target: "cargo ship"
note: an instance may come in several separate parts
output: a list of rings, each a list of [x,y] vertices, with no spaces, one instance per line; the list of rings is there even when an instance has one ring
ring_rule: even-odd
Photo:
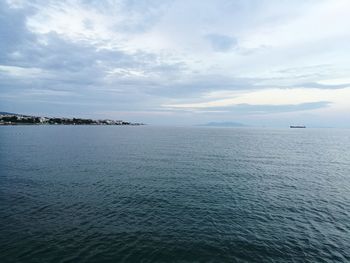
[[[306,128],[306,126],[302,125],[291,125],[290,128]]]

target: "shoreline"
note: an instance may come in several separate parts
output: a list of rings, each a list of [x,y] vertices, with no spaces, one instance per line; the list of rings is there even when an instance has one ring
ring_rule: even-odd
[[[146,125],[142,123],[134,123],[126,121],[120,120],[100,119],[96,120],[92,119],[76,118],[52,117],[45,117],[24,115],[11,113],[4,113],[0,115],[0,125],[4,126],[27,125],[106,125],[129,126],[135,126]]]

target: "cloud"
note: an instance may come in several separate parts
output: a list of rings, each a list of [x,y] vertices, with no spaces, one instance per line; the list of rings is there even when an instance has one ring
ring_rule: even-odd
[[[274,105],[261,105],[247,104],[245,103],[226,106],[211,107],[203,108],[189,107],[171,108],[174,106],[166,106],[167,111],[173,110],[177,110],[190,112],[197,113],[233,113],[243,115],[241,116],[248,115],[262,115],[279,113],[298,112],[307,111],[326,108],[331,106],[332,103],[328,101],[321,101],[317,102],[313,102],[296,104]]]
[[[231,48],[236,46],[237,44],[237,40],[234,38],[229,36],[217,34],[208,34],[207,36],[206,34],[206,39],[208,39],[214,51],[223,52],[229,51]]]
[[[318,109],[328,107],[330,106],[331,102],[325,101],[321,101],[317,102],[313,102],[296,104],[276,105],[260,105],[242,104],[238,104],[233,106],[223,107],[218,107],[217,109],[225,110],[225,111],[238,113],[245,114],[261,114],[278,113],[291,112],[306,111]]]
[[[272,112],[300,111],[303,110],[312,110],[331,106],[336,108],[339,107],[350,110],[350,106],[346,102],[350,100],[350,87],[336,90],[328,89],[305,89],[301,88],[285,89],[267,89],[251,91],[223,92],[215,93],[210,93],[206,96],[202,98],[200,102],[168,104],[163,105],[164,108],[187,110],[215,110],[238,111],[250,113],[255,112],[265,113]]]
[[[127,0],[105,1],[86,0],[58,1],[34,1],[10,0],[0,2],[0,85],[0,106],[9,111],[27,112],[31,109],[39,112],[90,114],[106,112],[135,117],[139,114],[139,121],[147,122],[147,112],[151,121],[158,117],[158,123],[174,120],[180,122],[186,118],[189,123],[201,118],[229,118],[233,111],[236,118],[259,112],[260,116],[274,113],[309,112],[330,116],[328,121],[348,114],[349,60],[348,44],[350,40],[348,12],[350,8],[348,1],[298,1],[294,2],[226,0],[212,1],[160,1],[156,0],[138,1]]]
[[[349,83],[339,84],[325,84],[322,82],[312,82],[310,83],[304,83],[296,85],[297,86],[295,87],[300,86],[307,88],[311,88],[328,89],[340,89],[348,87],[350,87],[350,81]]]

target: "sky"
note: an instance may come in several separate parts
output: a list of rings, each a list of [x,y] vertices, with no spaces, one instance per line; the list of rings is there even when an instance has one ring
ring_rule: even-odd
[[[101,118],[120,119],[158,125],[193,125],[211,122],[240,122],[248,125],[281,127],[300,124],[312,127],[350,127],[350,1],[346,0],[187,0],[124,0],[0,0],[0,111],[4,111],[45,116]]]

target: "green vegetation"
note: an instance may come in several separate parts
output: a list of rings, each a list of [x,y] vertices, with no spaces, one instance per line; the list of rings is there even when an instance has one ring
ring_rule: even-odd
[[[110,120],[106,119],[102,120],[97,120],[77,118],[61,118],[53,117],[55,118],[47,117],[28,116],[24,115],[12,114],[2,113],[0,116],[0,125],[21,125],[19,124],[28,125],[144,125],[141,123],[135,123],[127,122],[120,120]]]

